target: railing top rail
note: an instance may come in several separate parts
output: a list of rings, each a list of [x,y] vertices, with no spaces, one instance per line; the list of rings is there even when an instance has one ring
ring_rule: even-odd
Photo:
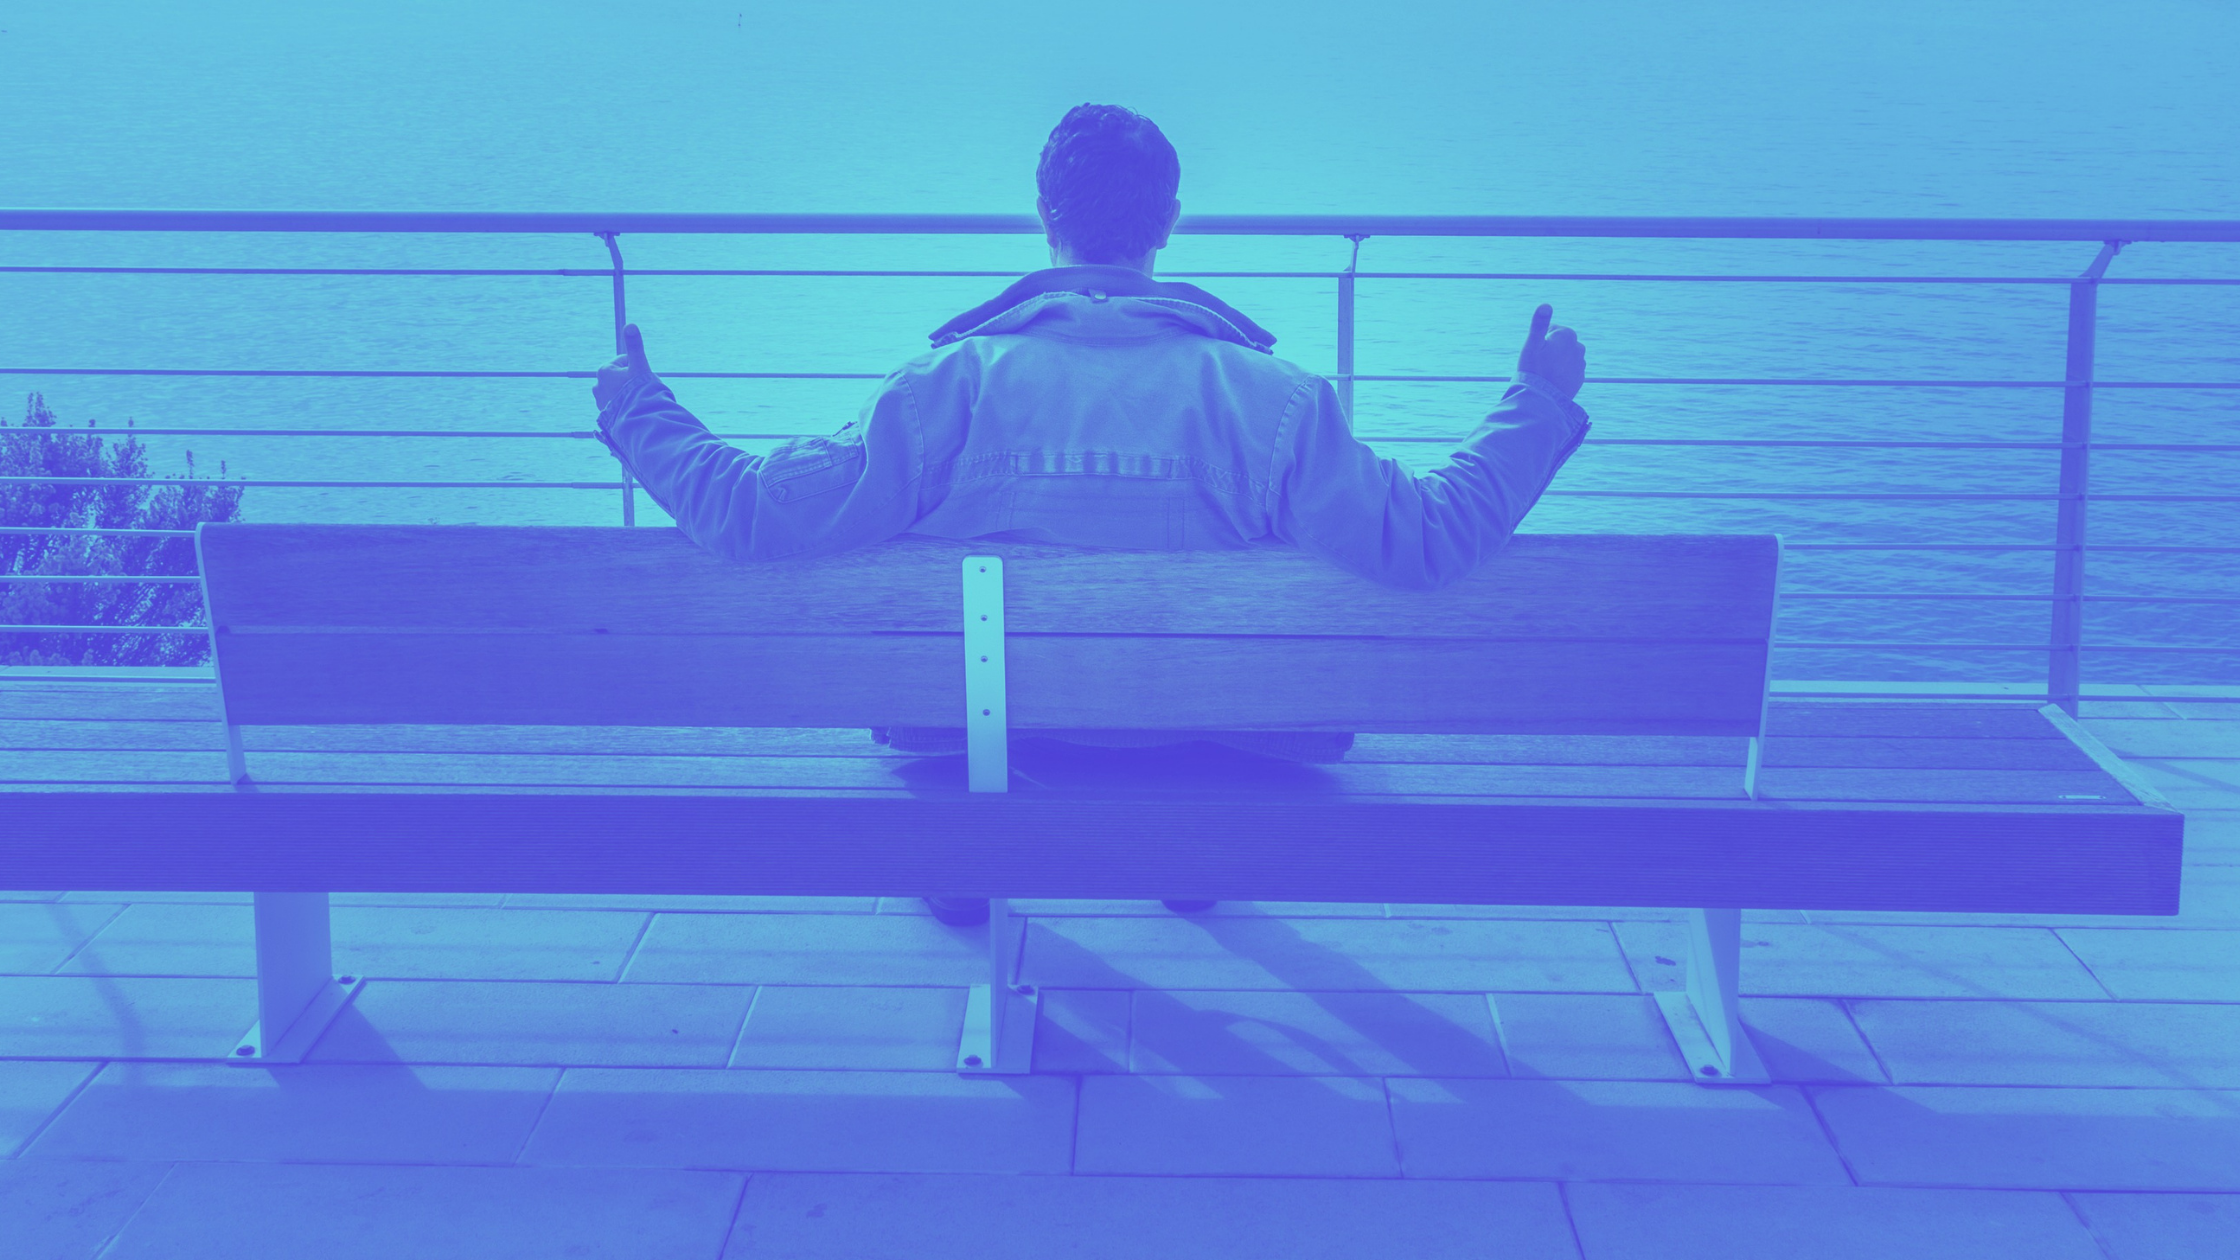
[[[1391,215],[1185,215],[1175,229],[1186,234],[1352,236],[1697,238],[1762,239],[2240,242],[2240,220],[1585,216]],[[347,210],[32,209],[0,209],[0,230],[435,233],[1042,234],[1038,219],[1026,214],[800,214],[652,212],[518,212]]]

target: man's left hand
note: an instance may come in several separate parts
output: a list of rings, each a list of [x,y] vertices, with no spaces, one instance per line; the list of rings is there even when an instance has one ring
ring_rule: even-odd
[[[635,324],[627,324],[623,331],[623,353],[598,371],[593,389],[595,403],[603,410],[621,394],[628,384],[650,378],[652,373],[647,361],[640,332]]]

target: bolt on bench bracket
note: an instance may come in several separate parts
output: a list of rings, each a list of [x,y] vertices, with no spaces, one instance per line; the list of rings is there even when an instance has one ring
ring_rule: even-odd
[[[1008,735],[1003,568],[1000,556],[965,556],[962,565],[962,602],[968,787],[974,793],[1008,791]],[[1010,1075],[1031,1072],[1032,1044],[1040,999],[1032,986],[1019,984],[1017,978],[1025,921],[1012,915],[1007,899],[991,896],[988,922],[989,982],[970,988],[957,1061],[958,1072],[973,1075]]]

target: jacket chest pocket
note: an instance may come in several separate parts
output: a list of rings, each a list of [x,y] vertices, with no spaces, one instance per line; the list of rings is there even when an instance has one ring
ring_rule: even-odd
[[[816,437],[790,440],[766,457],[759,474],[764,492],[773,502],[786,503],[850,487],[860,481],[866,464],[861,444],[837,442],[830,438]]]

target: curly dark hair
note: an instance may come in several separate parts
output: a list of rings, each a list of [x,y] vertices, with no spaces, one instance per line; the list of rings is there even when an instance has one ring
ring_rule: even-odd
[[[1051,133],[1041,152],[1035,177],[1051,232],[1082,262],[1118,263],[1135,259],[1161,244],[1179,185],[1179,159],[1173,147],[1153,121],[1118,105],[1081,104],[1068,111]]]

